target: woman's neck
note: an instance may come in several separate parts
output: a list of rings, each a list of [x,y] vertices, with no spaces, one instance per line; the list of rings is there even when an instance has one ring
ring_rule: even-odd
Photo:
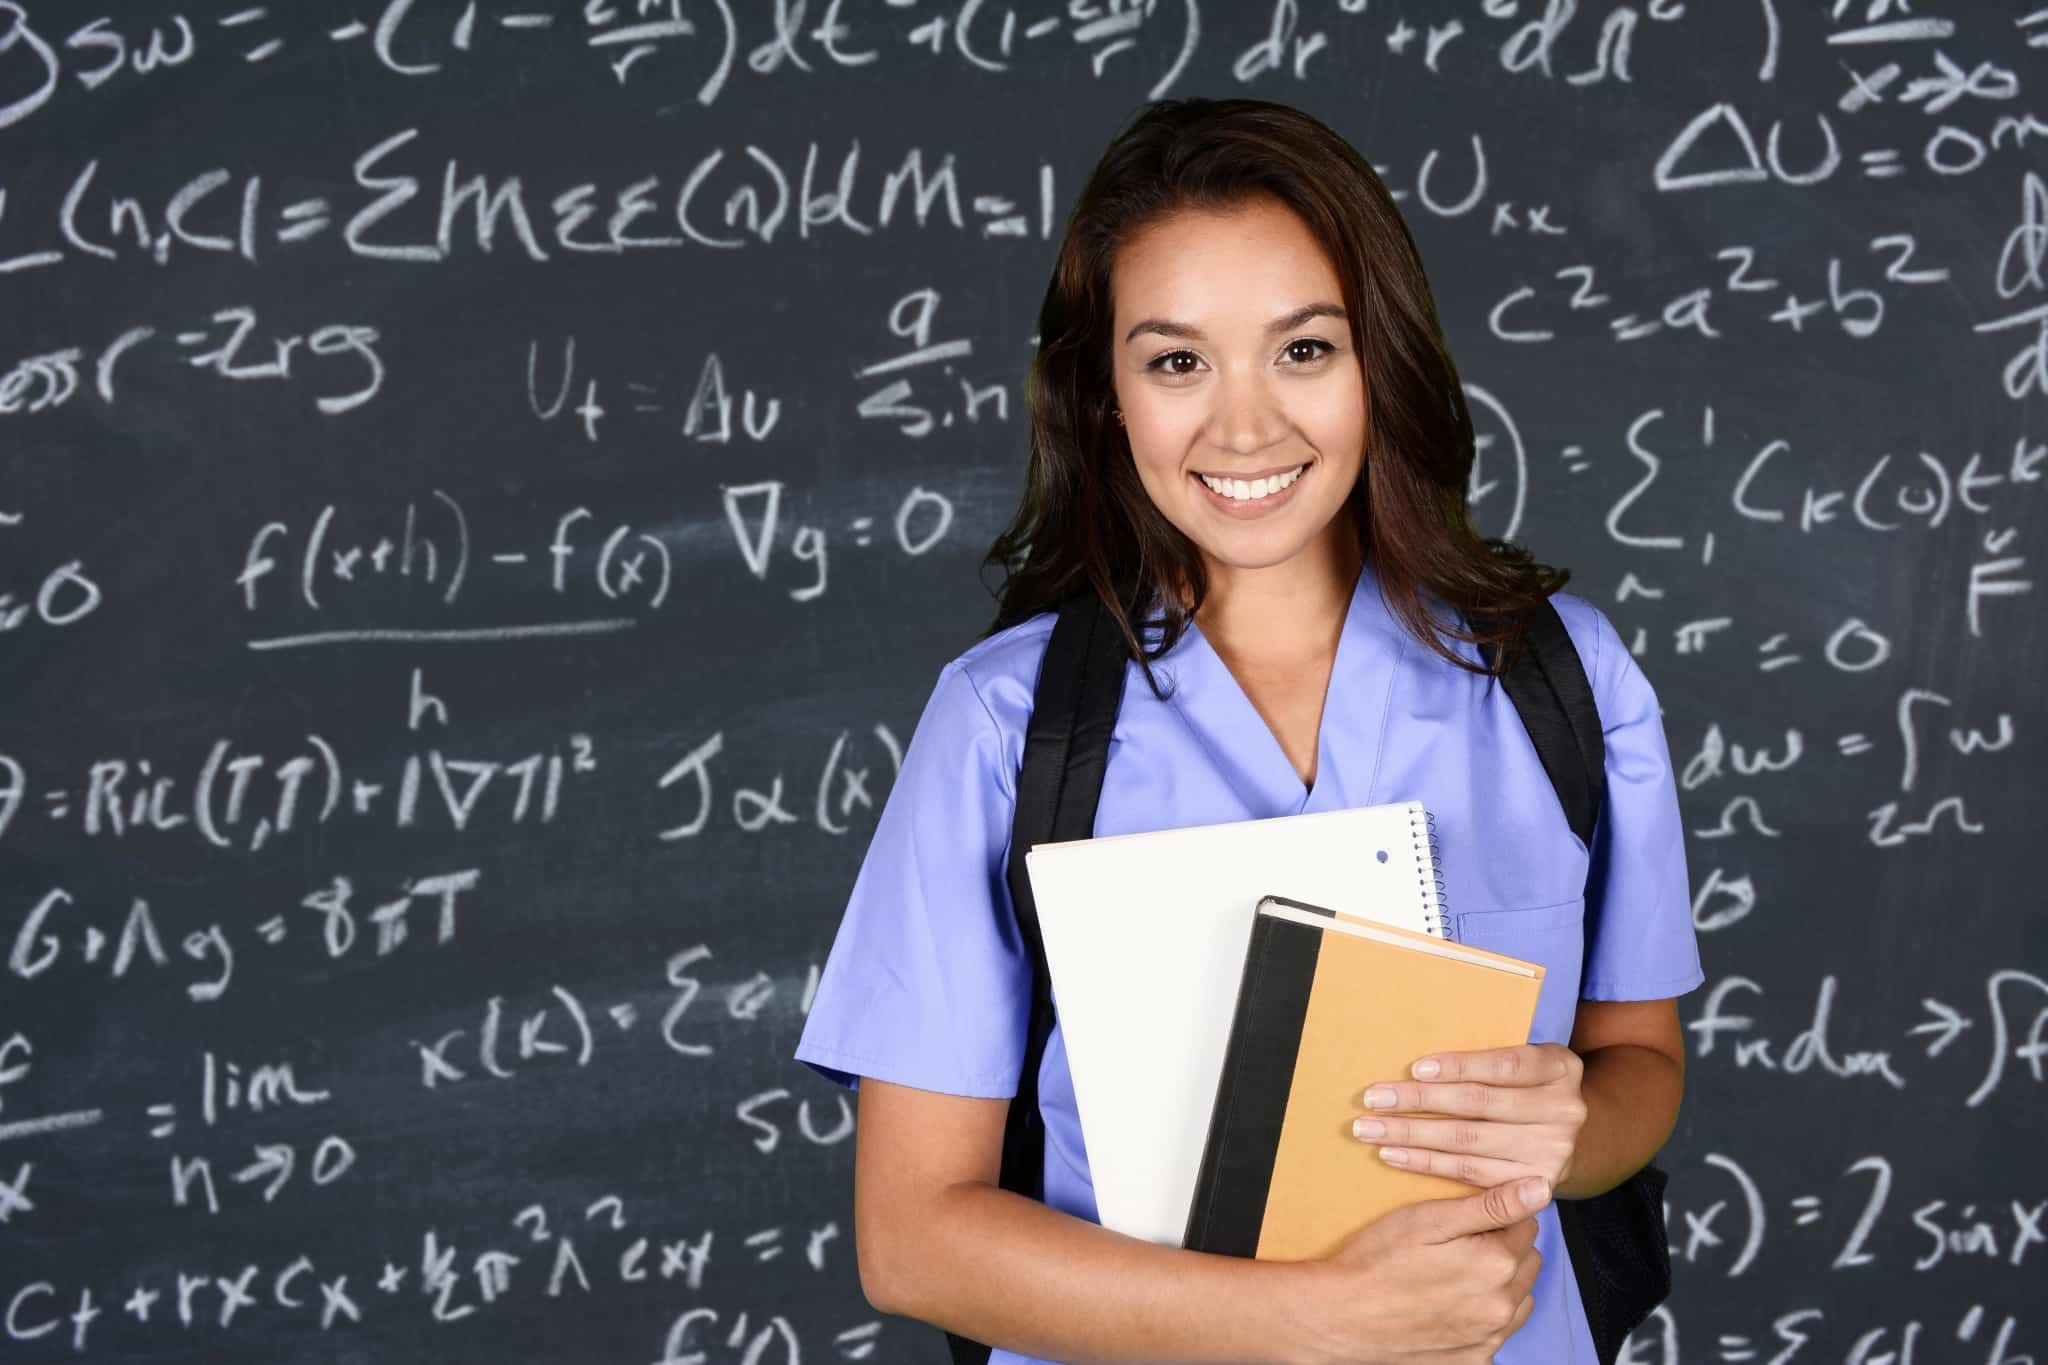
[[[1196,620],[1205,636],[1218,652],[1262,670],[1282,670],[1331,655],[1337,645],[1362,563],[1357,534],[1341,517],[1327,532],[1284,563],[1247,570],[1207,560],[1207,592]]]

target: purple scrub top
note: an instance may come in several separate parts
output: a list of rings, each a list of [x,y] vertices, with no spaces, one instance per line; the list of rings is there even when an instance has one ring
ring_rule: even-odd
[[[1678,996],[1702,984],[1673,767],[1654,689],[1607,617],[1583,597],[1559,591],[1552,598],[1585,665],[1603,723],[1607,792],[1591,851],[1573,832],[1507,693],[1424,649],[1389,612],[1370,564],[1360,573],[1345,617],[1324,707],[1314,785],[1306,789],[1280,744],[1196,625],[1154,667],[1169,698],[1156,698],[1133,660],[1112,737],[1095,829],[1097,836],[1419,799],[1437,818],[1447,908],[1458,940],[1545,964],[1547,971],[1528,1041],[1568,1043],[1578,999],[1636,1000]],[[1046,611],[979,642],[941,669],[881,812],[793,1056],[833,1082],[856,1090],[860,1076],[964,1096],[1013,1097],[1023,1062],[1031,967],[1014,920],[1005,871],[1023,737],[1054,615]],[[1552,1202],[1539,1211],[1537,1247],[1543,1258],[1530,1316],[1494,1357],[1503,1365],[1594,1364],[1596,1356]],[[1039,1070],[1039,1097],[1046,1128],[1045,1203],[1099,1222],[1061,1031],[1056,1021]],[[1599,932],[1581,981],[1584,908],[1600,906]],[[990,1365],[1031,1365],[1033,1358],[995,1348]],[[1473,647],[1449,642],[1476,664]]]

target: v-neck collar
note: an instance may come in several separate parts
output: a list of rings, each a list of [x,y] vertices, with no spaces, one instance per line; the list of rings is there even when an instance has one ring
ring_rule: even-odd
[[[1306,788],[1280,742],[1200,628],[1192,619],[1182,639],[1160,662],[1168,665],[1173,680],[1169,703],[1178,710],[1202,748],[1258,818],[1370,804],[1396,662],[1404,647],[1403,632],[1384,604],[1378,580],[1368,562],[1355,580],[1332,666],[1318,733],[1314,786]]]

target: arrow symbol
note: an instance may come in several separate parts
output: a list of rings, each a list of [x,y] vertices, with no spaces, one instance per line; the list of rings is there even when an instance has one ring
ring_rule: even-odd
[[[1953,1042],[1962,1031],[1972,1026],[1972,1022],[1947,1005],[1932,998],[1923,998],[1922,1005],[1936,1017],[1909,1030],[1909,1035],[1930,1034],[1938,1035],[1925,1051],[1928,1057],[1937,1056]]]

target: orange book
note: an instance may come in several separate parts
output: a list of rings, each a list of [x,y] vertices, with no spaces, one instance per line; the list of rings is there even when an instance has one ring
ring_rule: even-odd
[[[1405,1079],[1414,1061],[1430,1053],[1517,1045],[1528,1040],[1545,971],[1542,965],[1269,894],[1257,906],[1185,1238],[1186,1248],[1271,1260],[1304,1260],[1331,1255],[1353,1232],[1398,1207],[1425,1199],[1470,1195],[1476,1188],[1456,1179],[1393,1167],[1352,1133],[1352,1120],[1368,1112],[1362,1094],[1371,1082]]]

